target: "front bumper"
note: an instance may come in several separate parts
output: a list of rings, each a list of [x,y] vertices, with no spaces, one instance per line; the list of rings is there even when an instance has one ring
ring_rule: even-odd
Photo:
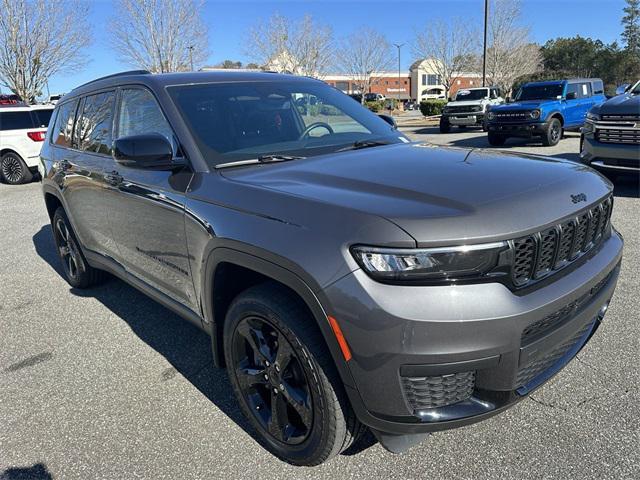
[[[323,293],[330,306],[329,313],[338,319],[353,356],[348,364],[356,387],[347,387],[352,404],[361,421],[376,431],[394,435],[415,434],[453,428],[479,421],[503,411],[537,388],[565,365],[588,340],[598,327],[616,285],[622,252],[622,239],[615,231],[590,258],[552,283],[524,293],[515,293],[499,283],[427,287],[386,285],[375,282],[359,269],[327,288]],[[444,392],[464,393],[471,375],[473,383],[469,395],[456,403],[430,408],[416,408],[416,399],[424,399],[425,384],[436,378],[436,397]],[[523,333],[543,319],[550,318],[570,305],[576,306],[548,329],[524,340]],[[412,392],[409,383],[419,382]]]
[[[459,113],[443,114],[443,116],[450,125],[459,126],[471,126],[482,125],[484,121],[484,112],[470,112],[466,113]]]
[[[616,143],[606,143],[598,142],[592,133],[585,133],[583,136],[582,148],[580,153],[580,157],[583,162],[597,168],[606,170],[624,172],[640,172],[640,145]]]
[[[487,125],[487,131],[506,136],[530,138],[531,137],[541,136],[545,135],[548,129],[548,124],[544,122],[509,123],[503,123],[489,122]]]

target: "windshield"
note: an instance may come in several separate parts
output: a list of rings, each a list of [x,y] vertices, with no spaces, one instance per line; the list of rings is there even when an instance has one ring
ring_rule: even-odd
[[[477,90],[461,90],[456,93],[455,101],[464,101],[481,100],[489,96],[488,90],[484,89],[479,89]]]
[[[206,160],[212,165],[252,159],[266,155],[312,156],[333,152],[359,141],[373,140],[388,143],[399,143],[401,135],[387,123],[345,95],[323,83],[311,81],[244,82],[200,84],[168,87],[168,91],[194,136],[197,144]]]
[[[544,85],[535,85],[523,86],[519,91],[515,98],[516,101],[533,100],[541,100],[556,99],[563,94],[563,84],[546,84]]]

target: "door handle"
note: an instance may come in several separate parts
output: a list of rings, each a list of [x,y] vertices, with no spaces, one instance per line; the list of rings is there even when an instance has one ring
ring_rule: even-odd
[[[117,186],[123,182],[123,177],[115,170],[111,172],[104,175],[105,182],[113,186]]]

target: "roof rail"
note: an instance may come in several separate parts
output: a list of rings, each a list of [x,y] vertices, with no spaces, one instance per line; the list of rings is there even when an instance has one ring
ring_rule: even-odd
[[[142,70],[137,70],[125,71],[101,77],[90,81],[80,85],[75,88],[79,88],[99,81],[111,78],[128,75],[137,75],[150,74],[149,70],[144,70],[140,69]]]

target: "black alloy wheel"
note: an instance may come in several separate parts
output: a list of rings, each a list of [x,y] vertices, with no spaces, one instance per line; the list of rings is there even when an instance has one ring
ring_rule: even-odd
[[[543,136],[543,144],[546,146],[554,146],[558,144],[562,137],[563,132],[561,122],[557,118],[553,118],[550,122],[547,131]]]
[[[264,318],[254,316],[241,319],[233,333],[231,356],[233,360],[234,373],[244,400],[262,429],[276,440],[288,445],[296,445],[301,443],[308,437],[313,425],[313,409],[311,393],[305,372],[297,355],[289,342],[278,328]]]
[[[80,258],[80,254],[77,246],[63,218],[57,218],[54,227],[54,232],[56,244],[58,248],[58,252],[62,262],[66,275],[71,279],[77,280],[84,270],[84,265]]]
[[[82,252],[77,239],[71,227],[66,214],[63,208],[59,207],[55,212],[51,222],[52,226],[55,245],[64,270],[66,280],[72,287],[79,288],[86,288],[97,284],[104,280],[104,272],[94,268],[88,264]]]

